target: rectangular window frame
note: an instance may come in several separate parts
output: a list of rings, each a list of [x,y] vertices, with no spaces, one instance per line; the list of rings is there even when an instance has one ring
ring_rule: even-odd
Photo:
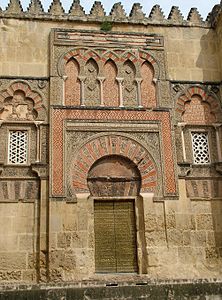
[[[25,127],[18,127],[12,126],[8,127],[7,128],[7,149],[6,154],[7,152],[6,159],[6,165],[11,166],[21,167],[24,166],[29,166],[30,164],[30,137],[31,129],[24,126]],[[27,133],[27,153],[26,162],[24,163],[14,163],[10,162],[9,158],[10,152],[10,132],[12,132],[13,131],[26,131]]]
[[[208,165],[212,164],[211,149],[211,135],[209,130],[197,128],[192,128],[190,131],[191,146],[192,158],[193,164],[196,166],[210,166]],[[196,159],[195,155],[193,141],[193,134],[205,134],[207,138],[207,142],[208,152],[209,161],[204,163],[199,163],[194,160]]]

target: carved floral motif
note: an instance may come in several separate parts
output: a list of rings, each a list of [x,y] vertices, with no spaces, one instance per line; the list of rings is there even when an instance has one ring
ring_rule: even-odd
[[[45,108],[42,102],[42,98],[38,92],[32,91],[28,84],[21,82],[16,82],[11,84],[9,88],[5,90],[0,93],[0,120],[9,120],[13,121],[18,120],[25,120],[29,121],[40,120],[44,120],[46,116],[45,112]]]

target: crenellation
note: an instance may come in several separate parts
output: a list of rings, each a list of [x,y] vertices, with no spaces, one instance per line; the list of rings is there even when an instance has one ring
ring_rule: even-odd
[[[141,7],[140,3],[134,3],[130,12],[129,17],[130,18],[132,19],[130,20],[136,21],[140,20],[140,21],[145,19],[145,13],[143,13],[142,9],[142,5]]]
[[[184,20],[184,18],[179,8],[180,7],[174,6],[172,6],[171,10],[168,17],[168,20],[174,23],[175,24],[183,24]]]
[[[0,10],[0,16],[7,18],[26,19],[33,18],[37,19],[65,21],[70,20],[74,21],[81,20],[85,22],[89,21],[104,22],[104,16],[108,22],[109,21],[120,23],[128,23],[145,25],[152,24],[160,24],[163,26],[175,25],[186,26],[195,26],[208,27],[214,24],[219,9],[214,9],[211,14],[210,13],[205,22],[203,20],[198,12],[193,8],[185,21],[178,7],[173,6],[167,19],[166,19],[162,10],[159,5],[155,5],[151,10],[148,18],[142,10],[142,6],[138,3],[134,3],[130,12],[129,15],[127,15],[122,4],[119,2],[114,4],[109,15],[106,18],[106,13],[102,4],[100,1],[95,1],[91,9],[89,15],[85,13],[84,9],[81,5],[79,0],[74,0],[67,14],[62,6],[62,2],[58,0],[53,0],[47,12],[45,11],[40,0],[31,0],[29,5],[26,11],[23,10],[20,0],[11,0],[6,10]]]
[[[83,8],[80,4],[80,0],[73,0],[73,2],[69,10],[69,16],[82,17],[86,16],[85,15],[85,12]]]
[[[31,0],[31,1],[27,10],[27,13],[29,13],[33,15],[43,14],[44,13],[44,9],[40,0]]]
[[[98,18],[102,18],[106,16],[106,14],[102,4],[100,1],[95,1],[90,11],[90,14],[89,14],[93,19],[93,17]]]
[[[63,15],[64,15],[65,11],[60,0],[53,0],[49,7],[48,12],[50,14],[58,16]]]
[[[23,10],[20,0],[10,0],[10,1],[6,9],[6,13],[11,14],[20,14],[24,11]]]
[[[215,5],[212,10],[208,15],[206,21],[210,23],[212,27],[215,27],[221,13],[222,9],[222,5],[220,4],[216,5]]]
[[[163,22],[165,21],[165,17],[163,12],[160,6],[158,5],[154,5],[149,15],[149,19],[153,21],[159,22]]]
[[[111,16],[113,20],[124,21],[128,20],[127,19],[127,16],[122,4],[120,3],[122,2],[119,2],[114,4],[109,15]]]
[[[193,24],[202,25],[203,23],[203,19],[197,9],[198,8],[191,8],[187,18],[187,21],[191,22]]]

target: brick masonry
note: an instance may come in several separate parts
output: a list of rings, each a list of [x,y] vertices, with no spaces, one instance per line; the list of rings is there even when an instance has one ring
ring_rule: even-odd
[[[164,161],[165,170],[169,170],[165,174],[165,191],[167,195],[175,195],[176,189],[174,166],[173,151],[171,133],[170,115],[166,112],[125,111],[108,111],[92,110],[84,111],[86,110],[60,109],[53,109],[52,120],[52,126],[53,130],[52,135],[53,140],[52,157],[52,196],[64,196],[63,183],[63,171],[64,167],[63,156],[63,148],[64,146],[63,141],[64,129],[63,124],[65,120],[101,120],[130,121],[149,121],[153,122],[156,121],[160,122],[163,130],[162,136]],[[103,156],[99,155],[96,156],[91,150],[91,155],[94,155],[94,161]],[[143,179],[143,190],[146,191],[146,186]],[[85,167],[85,171],[87,171],[88,167]],[[112,150],[108,150],[109,154]]]

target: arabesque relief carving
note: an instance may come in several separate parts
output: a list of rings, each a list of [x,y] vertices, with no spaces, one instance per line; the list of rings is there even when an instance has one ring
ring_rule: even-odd
[[[15,82],[10,85],[8,89],[5,90],[0,93],[0,120],[9,121],[26,121],[45,120],[46,116],[46,112],[41,95],[34,91],[32,91],[28,84],[23,82]]]
[[[18,90],[14,92],[13,96],[9,97],[4,100],[4,105],[0,113],[0,119],[5,120],[35,120],[37,116],[37,112],[34,108],[34,104],[32,99],[27,97],[25,97],[25,95],[23,91]]]

